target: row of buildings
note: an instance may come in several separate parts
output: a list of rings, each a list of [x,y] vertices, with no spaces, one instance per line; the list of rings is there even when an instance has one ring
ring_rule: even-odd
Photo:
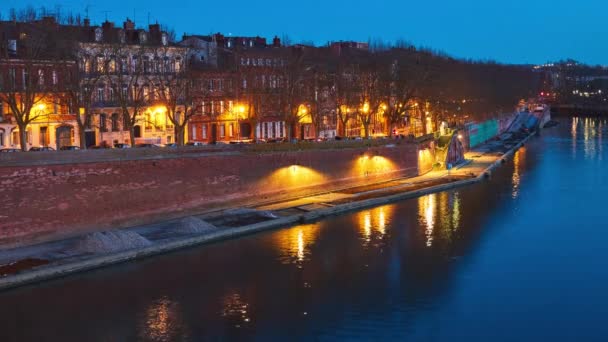
[[[158,24],[149,25],[146,29],[138,28],[129,18],[120,26],[108,21],[93,26],[87,18],[81,23],[68,25],[58,23],[52,16],[29,22],[0,21],[0,147],[18,147],[22,138],[28,148],[34,146],[49,146],[55,148],[70,145],[90,146],[143,143],[160,144],[191,141],[209,142],[226,141],[333,138],[337,135],[390,134],[394,126],[388,124],[380,111],[361,122],[357,113],[363,111],[362,94],[354,92],[346,85],[336,86],[336,74],[343,82],[354,82],[357,60],[364,59],[369,50],[366,43],[336,42],[324,47],[297,45],[285,46],[277,36],[270,41],[262,37],[236,37],[219,34],[205,35],[186,35],[178,42]],[[411,123],[404,119],[400,132]]]

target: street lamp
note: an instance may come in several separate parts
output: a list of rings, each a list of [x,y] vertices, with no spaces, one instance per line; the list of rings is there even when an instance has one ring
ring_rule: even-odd
[[[245,112],[245,106],[241,104],[237,106],[236,111],[237,132],[237,136],[238,140],[241,140],[242,139],[240,126],[240,121],[239,123],[240,116],[244,114]]]

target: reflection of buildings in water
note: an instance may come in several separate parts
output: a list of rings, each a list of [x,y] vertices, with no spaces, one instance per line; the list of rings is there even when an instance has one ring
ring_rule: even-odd
[[[576,157],[577,137],[577,133],[578,120],[580,120],[576,117],[575,116],[572,120],[571,126],[572,148],[573,157]]]
[[[525,147],[521,147],[514,155],[513,160],[514,167],[512,177],[512,198],[515,199],[518,197],[519,193],[521,178],[521,171],[525,163],[525,157],[526,151]]]
[[[426,247],[431,247],[437,241],[443,241],[449,243],[452,239],[454,232],[460,228],[461,218],[461,199],[458,192],[440,192],[442,193],[431,194],[424,196],[418,198],[419,216],[418,221],[420,226],[424,228],[425,240]]]
[[[357,213],[357,221],[358,219],[362,239],[365,246],[369,245],[374,239],[382,239],[386,234],[387,225],[394,207],[390,205],[375,208],[370,210],[361,211]]]
[[[599,122],[598,120],[597,136],[598,134],[598,146],[599,150],[598,153],[598,157],[600,161],[602,160],[603,148],[603,130],[604,122],[600,120]]]
[[[460,208],[461,204],[459,192],[454,192],[453,195],[452,216],[452,226],[454,230],[458,230],[460,227],[460,221],[461,215]]]
[[[241,325],[239,324],[250,322],[251,320],[249,313],[249,305],[243,300],[239,294],[234,293],[230,295],[225,296],[222,301],[222,310],[221,315],[225,318],[234,321],[234,323],[237,327]]]
[[[425,227],[426,245],[428,247],[432,246],[433,240],[433,232],[435,225],[435,214],[436,198],[437,194],[431,194],[425,196],[419,197],[418,201],[419,205],[419,222]]]
[[[170,340],[178,338],[178,335],[183,335],[184,331],[179,331],[182,326],[181,319],[179,315],[178,307],[177,303],[167,298],[162,298],[149,307],[146,313],[146,321],[144,335],[147,339],[154,340]]]
[[[594,158],[596,153],[596,143],[595,138],[597,133],[596,128],[596,121],[590,118],[586,118],[583,122],[583,127],[584,149],[584,154],[586,159]]]
[[[310,225],[303,225],[280,231],[275,234],[275,244],[279,249],[281,253],[281,261],[285,264],[302,263],[310,257],[310,246],[316,241],[320,229],[318,224],[312,224]]]

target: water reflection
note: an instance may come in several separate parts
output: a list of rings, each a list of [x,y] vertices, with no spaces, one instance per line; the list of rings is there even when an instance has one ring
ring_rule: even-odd
[[[143,336],[147,339],[157,341],[162,341],[173,340],[177,338],[183,339],[188,336],[182,330],[183,326],[178,308],[178,303],[171,300],[165,297],[164,297],[154,303],[146,310],[145,317],[145,323],[143,326]]]
[[[225,296],[222,301],[222,309],[221,316],[225,318],[231,324],[236,327],[240,327],[244,324],[251,322],[251,319],[249,313],[250,309],[248,304],[243,300],[239,294],[234,293],[229,295]]]
[[[431,247],[433,242],[433,231],[435,227],[435,216],[436,194],[430,194],[430,195],[419,197],[418,201],[419,207],[419,220],[421,224],[425,227],[426,245],[427,247]]]
[[[366,247],[371,245],[380,246],[380,243],[387,234],[387,229],[394,206],[389,205],[362,211],[357,213],[358,226],[360,227],[360,235],[363,242],[363,246]]]
[[[525,166],[525,160],[526,148],[522,147],[514,154],[513,161],[513,173],[511,178],[512,188],[512,198],[515,199],[518,197],[520,188],[521,177],[521,173]]]
[[[311,255],[310,247],[313,245],[319,234],[319,224],[310,224],[308,225],[303,225],[280,231],[275,235],[275,246],[277,246],[280,252],[280,259],[283,264],[296,264],[300,265],[309,259]]]

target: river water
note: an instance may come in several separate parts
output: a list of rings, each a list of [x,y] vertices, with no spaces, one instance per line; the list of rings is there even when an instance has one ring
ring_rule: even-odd
[[[533,139],[493,175],[489,182],[323,220],[319,222],[227,241],[0,293],[0,341],[44,340],[87,341],[160,340],[229,340],[242,339],[294,341],[299,340],[411,340],[434,341],[454,340],[519,341],[523,340],[608,341],[608,207],[605,200],[608,190],[608,147],[606,140],[608,121],[582,117],[560,119],[560,125],[546,130]]]

